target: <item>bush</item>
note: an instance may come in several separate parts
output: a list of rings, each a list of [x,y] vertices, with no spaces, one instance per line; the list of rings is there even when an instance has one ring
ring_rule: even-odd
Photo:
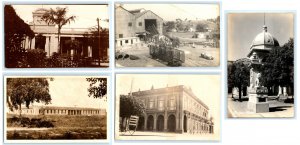
[[[40,49],[31,49],[27,50],[27,62],[30,67],[35,68],[41,68],[46,66],[46,52],[44,50]]]
[[[26,117],[19,118],[14,116],[13,118],[9,118],[7,119],[7,123],[12,126],[26,127],[35,128],[40,128],[44,127],[49,128],[53,128],[54,126],[52,122],[53,121],[43,120],[39,118],[34,118],[30,119]]]

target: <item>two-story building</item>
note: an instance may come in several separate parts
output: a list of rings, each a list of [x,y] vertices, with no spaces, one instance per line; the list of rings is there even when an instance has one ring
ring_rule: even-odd
[[[130,10],[125,9],[123,6],[117,6],[115,12],[115,22],[116,26],[115,29],[116,47],[121,47],[133,45],[138,43],[142,40],[146,39],[147,34],[151,33],[151,29],[154,28],[157,30],[157,33],[162,34],[163,30],[163,19],[153,12],[149,10],[142,9]]]
[[[213,128],[214,124],[209,118],[209,107],[194,94],[191,89],[181,85],[177,86],[162,88],[154,89],[154,86],[149,90],[142,91],[132,92],[132,96],[136,98],[145,104],[146,108],[145,114],[139,118],[138,129],[142,131],[161,131],[166,132],[189,133],[213,133]]]

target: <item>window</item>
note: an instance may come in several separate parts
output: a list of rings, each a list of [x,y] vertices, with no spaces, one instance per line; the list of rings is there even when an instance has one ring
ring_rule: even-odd
[[[119,38],[123,38],[123,34],[119,34]]]
[[[170,106],[170,110],[175,110],[176,108],[175,96],[169,96],[170,101],[169,108]]]
[[[162,98],[161,97],[158,103],[158,110],[164,110],[164,99]]]
[[[150,99],[149,104],[149,108],[152,109],[154,108],[154,99]]]
[[[128,25],[130,28],[132,26],[132,22],[129,22]]]
[[[139,22],[139,26],[142,26],[142,22]]]
[[[128,40],[125,40],[125,43],[128,43]]]

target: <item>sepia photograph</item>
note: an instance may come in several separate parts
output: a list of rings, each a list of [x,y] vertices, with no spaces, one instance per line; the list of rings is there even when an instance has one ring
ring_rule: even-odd
[[[70,68],[87,67],[92,68],[96,67],[105,68],[109,67],[109,23],[108,4],[86,5],[51,5],[47,4],[29,5],[4,5],[4,14],[5,64],[5,68]]]
[[[294,32],[294,13],[289,12],[281,13],[227,13],[227,47],[228,51],[227,72],[228,85],[227,106],[227,114],[229,118],[245,118],[249,117],[254,118],[279,118],[294,117]]]
[[[220,64],[220,9],[218,3],[214,3],[178,4],[155,4],[151,3],[145,4],[131,4],[119,3],[115,5],[115,55],[116,67],[218,67]]]
[[[4,141],[10,143],[40,143],[45,142],[49,143],[68,142],[96,142],[107,141],[107,111],[108,107],[107,96],[107,88],[108,78],[105,76],[25,76],[5,76],[4,109]]]
[[[220,141],[220,111],[221,79],[220,75],[176,74],[169,75],[167,74],[116,74],[116,85],[115,138],[118,140],[187,140],[210,141]]]

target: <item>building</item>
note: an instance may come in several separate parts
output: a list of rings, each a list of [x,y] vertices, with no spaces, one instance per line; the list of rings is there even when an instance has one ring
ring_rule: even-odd
[[[116,45],[118,47],[128,46],[139,43],[140,43],[141,39],[142,41],[146,39],[147,35],[152,33],[151,30],[154,27],[160,35],[163,31],[163,19],[153,12],[149,10],[141,9],[131,10],[127,10],[121,6],[118,6],[115,11],[116,16],[115,17],[115,21],[116,27],[115,31]]]
[[[32,12],[33,21],[29,23],[30,27],[35,34],[35,38],[31,39],[27,37],[21,46],[26,49],[43,49],[46,53],[47,57],[50,57],[54,52],[58,53],[62,53],[63,56],[79,56],[83,58],[88,58],[99,59],[101,56],[104,59],[108,59],[108,33],[103,35],[103,39],[101,39],[100,46],[107,46],[107,48],[100,48],[98,44],[94,44],[88,43],[88,38],[92,36],[92,32],[87,28],[62,28],[60,36],[60,46],[61,50],[59,50],[58,43],[58,28],[53,24],[49,24],[42,19],[43,15],[48,11],[48,9],[40,8]],[[72,49],[68,43],[71,40],[77,40],[80,45],[78,49]],[[95,23],[96,25],[96,20]]]
[[[139,117],[138,130],[145,131],[157,131],[166,132],[189,133],[213,133],[214,127],[213,123],[209,117],[209,107],[196,96],[193,93],[191,89],[181,85],[177,86],[162,88],[154,89],[153,85],[150,90],[132,92],[132,96],[133,96],[145,104],[146,108],[145,114]]]
[[[45,106],[30,106],[29,108],[25,107],[22,107],[22,115],[89,115],[87,116],[94,115],[106,115],[106,110],[102,109],[91,108],[73,107],[63,107]],[[9,111],[6,113],[11,114],[19,114],[19,110],[14,110],[12,111],[8,109]]]

